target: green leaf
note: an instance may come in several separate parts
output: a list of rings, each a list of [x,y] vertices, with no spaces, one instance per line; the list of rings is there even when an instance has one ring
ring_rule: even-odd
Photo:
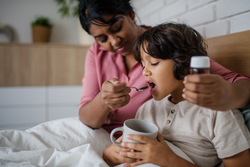
[[[36,25],[40,25],[48,27],[52,27],[53,26],[50,22],[49,18],[48,17],[40,16],[36,16],[35,20],[34,21],[33,20],[31,24],[32,26]]]
[[[61,17],[70,16],[74,16],[74,17],[78,16],[78,2],[79,4],[78,0],[54,0],[54,2],[56,2],[58,6],[59,7],[58,12],[61,16]]]
[[[61,12],[61,17],[69,16],[69,8],[66,6],[62,6],[58,11],[60,14]]]

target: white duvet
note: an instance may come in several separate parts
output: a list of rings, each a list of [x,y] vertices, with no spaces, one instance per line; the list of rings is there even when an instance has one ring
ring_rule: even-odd
[[[24,166],[28,167],[39,166],[59,166],[76,167],[80,166],[85,167],[108,167],[104,160],[103,162],[102,156],[104,149],[111,144],[108,132],[101,128],[97,130],[93,130],[85,125],[77,118],[67,118],[58,120],[46,122],[29,129],[25,131],[11,130],[0,131],[0,166]],[[168,143],[174,152],[188,160],[191,161],[183,152],[169,143]],[[148,164],[140,166],[157,166]]]

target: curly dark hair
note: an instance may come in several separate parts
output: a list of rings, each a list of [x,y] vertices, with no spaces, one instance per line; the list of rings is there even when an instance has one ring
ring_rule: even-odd
[[[155,58],[162,59],[171,59],[175,62],[174,72],[173,70],[174,75],[177,80],[182,80],[186,75],[190,73],[189,71],[190,63],[191,56],[202,55],[207,56],[207,45],[202,37],[196,30],[189,26],[185,24],[170,22],[172,23],[164,23],[156,26],[146,31],[137,38],[134,43],[133,48],[134,58],[141,64],[141,47],[144,52]]]
[[[97,25],[104,26],[108,26],[113,24],[113,23],[118,19],[114,17],[119,14],[126,15],[128,15],[131,10],[133,10],[133,9],[130,3],[130,0],[79,0],[79,6],[78,11],[80,22],[82,26],[83,29],[89,34],[90,34],[89,29],[91,23]],[[111,15],[113,16],[109,21],[105,21],[101,16],[102,15]]]

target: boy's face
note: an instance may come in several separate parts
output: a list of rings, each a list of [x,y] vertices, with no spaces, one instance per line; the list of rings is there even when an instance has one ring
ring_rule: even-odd
[[[162,60],[164,59],[157,59],[152,57],[146,53],[141,49],[141,60],[143,68],[143,74],[150,88],[150,92],[155,100],[161,100],[168,95],[171,94],[173,100],[177,102],[177,103],[182,100],[183,100],[182,95],[182,91],[184,87],[183,82],[183,80],[177,80],[174,76],[173,72],[174,68],[174,61],[170,59]]]

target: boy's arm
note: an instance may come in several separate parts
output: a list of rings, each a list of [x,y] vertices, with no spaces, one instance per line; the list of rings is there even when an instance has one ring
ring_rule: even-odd
[[[250,154],[248,149],[240,153],[228,158],[224,158],[223,161],[225,167],[233,167],[237,166],[244,167],[250,167]]]
[[[181,157],[175,154],[167,144],[162,137],[159,132],[157,137],[158,141],[148,138],[144,136],[136,135],[129,135],[126,137],[132,140],[138,141],[143,144],[124,142],[122,144],[123,147],[128,148],[134,150],[138,150],[134,152],[125,152],[121,151],[119,154],[125,158],[134,158],[139,160],[136,162],[126,164],[126,167],[133,167],[144,164],[150,163],[164,167],[184,167],[182,166],[189,167],[198,167]]]

